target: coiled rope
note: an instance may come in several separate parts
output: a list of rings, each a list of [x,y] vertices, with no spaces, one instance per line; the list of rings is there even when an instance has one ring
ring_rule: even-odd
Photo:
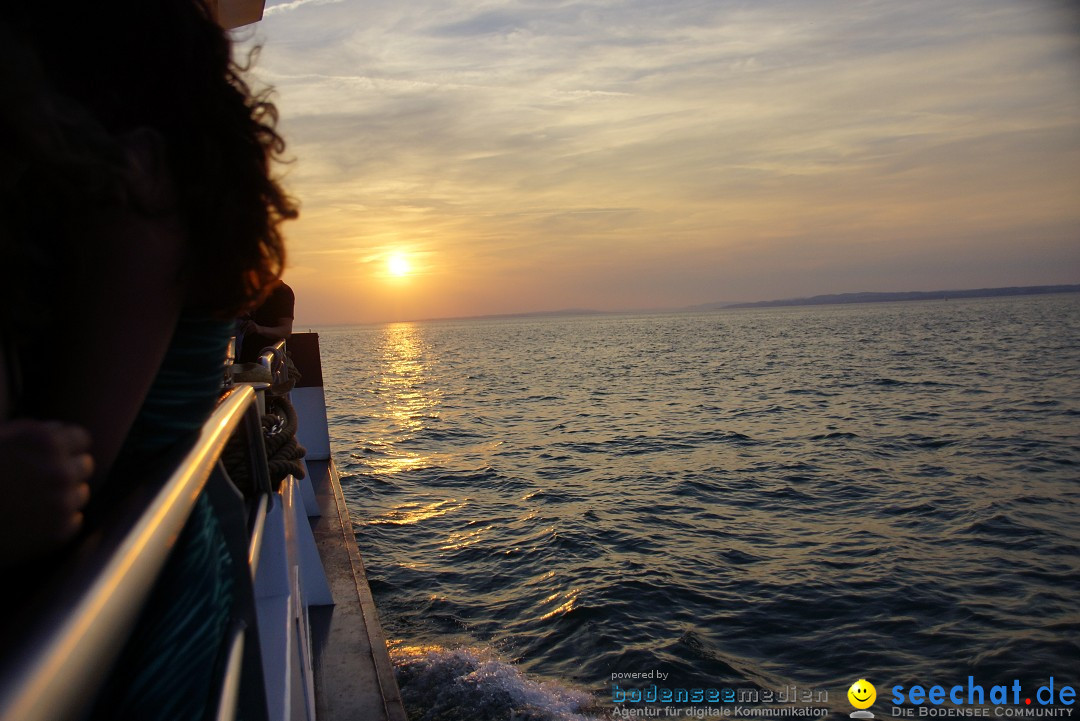
[[[302,460],[307,451],[296,439],[298,420],[296,411],[287,396],[301,376],[290,358],[286,353],[283,365],[286,370],[285,377],[270,387],[266,397],[266,409],[261,421],[271,485],[276,493],[286,476],[291,475],[301,479],[305,477],[305,468]],[[222,461],[229,476],[246,497],[252,497],[255,493],[245,442],[240,435],[231,438],[222,455]]]

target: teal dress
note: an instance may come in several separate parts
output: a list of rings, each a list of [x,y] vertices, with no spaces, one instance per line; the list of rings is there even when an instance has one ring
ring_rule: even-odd
[[[96,705],[94,718],[145,721],[204,718],[216,703],[234,597],[234,567],[219,523],[205,494],[199,498],[142,613],[131,638]],[[226,347],[233,328],[232,322],[184,316],[180,320],[166,355],[121,453],[119,481],[129,483],[138,476],[131,474],[181,443],[188,443],[212,412],[220,391]]]
[[[212,411],[220,394],[226,349],[234,327],[233,322],[184,314],[179,320],[169,347],[125,443],[120,459],[126,463],[150,458],[189,438],[200,429]]]

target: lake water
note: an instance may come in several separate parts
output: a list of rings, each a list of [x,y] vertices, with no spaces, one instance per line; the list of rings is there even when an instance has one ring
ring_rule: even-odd
[[[1027,693],[1053,675],[1059,684],[1080,682],[1080,295],[980,300],[718,311],[707,313],[449,321],[322,329],[321,336],[333,449],[384,628],[391,641],[404,696],[414,718],[569,718],[602,715],[613,699],[612,674],[662,671],[671,687],[829,688],[830,708],[847,715],[846,688],[859,677],[874,681],[882,699],[893,684],[1022,683]]]

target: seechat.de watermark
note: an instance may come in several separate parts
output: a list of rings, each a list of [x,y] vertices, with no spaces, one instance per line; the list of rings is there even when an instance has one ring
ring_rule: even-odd
[[[1019,679],[1013,679],[1008,683],[984,684],[971,675],[964,683],[896,685],[891,687],[889,700],[892,704],[891,715],[899,717],[992,717],[1006,718],[1071,717],[1077,694],[1075,687],[1052,677],[1043,685],[1025,688]]]
[[[988,682],[969,675],[966,680],[949,683],[880,684],[881,692],[866,678],[857,679],[847,690],[847,701],[853,710],[848,714],[852,719],[897,718],[1072,718],[1077,695],[1076,686],[1051,676],[1044,683],[1022,683],[1019,678],[1004,682]],[[829,690],[791,685],[776,689],[678,685],[669,680],[670,674],[657,670],[612,674],[612,701],[617,716],[706,718],[711,717],[822,717],[841,708],[829,706]]]
[[[1019,679],[1013,679],[1008,683],[986,684],[969,675],[964,683],[923,683],[891,685],[880,697],[873,683],[861,678],[852,684],[847,695],[849,702],[855,710],[849,716],[856,719],[875,719],[873,707],[878,702],[880,715],[901,718],[929,717],[958,718],[1024,718],[1071,717],[1076,698],[1076,689],[1051,677],[1048,682],[1031,690],[1034,684],[1028,686],[1027,691]],[[886,704],[892,704],[887,712],[880,707]]]

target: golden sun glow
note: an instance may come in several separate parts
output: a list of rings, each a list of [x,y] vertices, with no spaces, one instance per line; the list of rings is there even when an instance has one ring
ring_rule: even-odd
[[[409,274],[411,270],[411,264],[405,255],[400,253],[395,253],[388,258],[387,263],[387,268],[390,275],[397,277],[402,277]]]

